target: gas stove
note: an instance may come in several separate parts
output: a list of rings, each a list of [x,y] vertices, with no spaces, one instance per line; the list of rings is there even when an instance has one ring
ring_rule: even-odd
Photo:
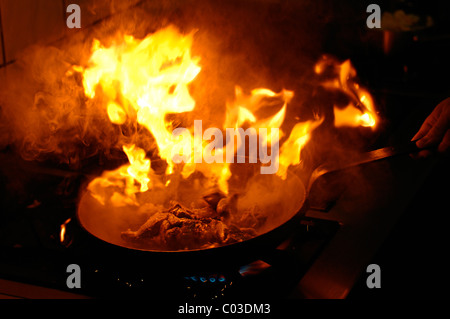
[[[5,207],[2,224],[0,242],[0,293],[9,297],[38,298],[52,297],[61,298],[85,297],[90,298],[135,298],[219,300],[247,297],[257,299],[304,298],[325,299],[346,298],[360,279],[366,276],[366,268],[372,261],[381,245],[386,239],[436,162],[434,158],[418,162],[405,155],[387,160],[368,164],[355,168],[345,174],[353,176],[351,185],[341,185],[339,194],[331,196],[333,202],[327,204],[328,209],[311,207],[297,224],[295,232],[277,248],[269,250],[253,262],[226,269],[212,269],[184,272],[183,265],[177,265],[178,272],[166,271],[156,266],[129,264],[118,255],[113,258],[93,258],[98,252],[91,242],[78,235],[80,230],[76,223],[77,183],[80,177],[70,173],[61,178],[63,171],[43,171],[41,175],[34,173],[33,180],[45,176],[46,186],[53,185],[55,189],[51,196],[40,193],[42,183],[27,195],[22,207],[17,203],[16,207]],[[69,288],[67,282],[69,276],[68,265],[78,265],[81,270],[81,288]],[[16,159],[14,165],[22,170],[21,163],[35,172],[41,169]],[[20,289],[15,286],[23,284],[34,289]]]
[[[277,298],[288,295],[298,281],[306,272],[316,257],[335,234],[339,227],[338,222],[305,217],[300,220],[293,235],[275,249],[270,249],[257,260],[249,263],[221,269],[183,270],[183,265],[176,265],[177,271],[161,269],[158,265],[148,265],[130,264],[120,255],[102,258],[98,256],[99,250],[83,233],[76,220],[76,200],[68,198],[74,194],[65,194],[48,202],[36,200],[15,215],[11,220],[2,225],[0,276],[3,279],[61,291],[61,296],[66,296],[63,292],[89,297],[138,298],[175,299],[218,299],[251,296],[255,298]],[[72,264],[79,265],[82,274],[81,289],[68,289],[67,280],[68,276],[67,267]],[[1,291],[2,294],[15,296],[6,284]],[[64,233],[60,232],[64,224]]]

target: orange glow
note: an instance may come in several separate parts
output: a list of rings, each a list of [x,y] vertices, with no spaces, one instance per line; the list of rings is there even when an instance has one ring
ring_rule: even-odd
[[[327,69],[332,71],[332,75],[328,80],[324,81],[323,86],[327,88],[341,91],[349,98],[350,102],[344,109],[334,106],[335,127],[342,127],[346,126],[353,127],[368,127],[375,128],[378,121],[378,117],[372,97],[368,91],[360,86],[355,80],[357,75],[356,72],[349,59],[339,64],[333,58],[325,57],[315,65],[315,71],[318,75],[324,73]]]
[[[318,120],[303,122],[305,123],[297,123],[292,130],[290,134],[288,139],[281,146],[279,159],[280,165],[279,169],[277,173],[280,176],[284,179],[286,179],[287,170],[289,166],[294,166],[300,164],[301,160],[300,155],[301,151],[310,139],[310,133],[316,128],[323,122],[323,118]]]
[[[65,239],[66,230],[66,226],[71,220],[71,218],[67,219],[62,225],[61,223],[60,230],[60,242],[63,243],[64,243]]]
[[[90,60],[87,66],[74,66],[70,72],[80,72],[83,77],[83,86],[86,97],[102,101],[109,119],[114,125],[138,124],[147,129],[153,137],[159,158],[167,163],[165,175],[156,177],[151,167],[151,160],[146,155],[149,150],[137,146],[135,141],[125,143],[121,146],[127,157],[129,163],[111,171],[106,171],[88,185],[88,191],[103,205],[110,203],[118,207],[129,205],[140,205],[137,194],[147,192],[157,185],[163,188],[173,187],[179,181],[178,174],[185,180],[198,170],[212,183],[216,185],[223,193],[228,194],[228,181],[231,176],[230,163],[225,161],[203,164],[193,160],[197,155],[203,156],[208,143],[201,141],[200,150],[195,147],[197,141],[191,127],[187,136],[174,137],[172,122],[167,120],[167,115],[194,111],[196,104],[189,91],[189,86],[201,70],[199,58],[190,56],[194,33],[182,36],[176,28],[169,26],[140,40],[128,35],[117,38],[110,47],[106,47],[98,40],[93,41]],[[293,91],[283,90],[278,93],[266,88],[255,88],[247,94],[237,85],[234,100],[226,105],[226,114],[223,125],[224,132],[227,128],[238,128],[267,129],[266,134],[260,137],[260,147],[270,147],[286,134],[281,129],[286,116],[287,107],[294,95]],[[285,179],[287,169],[300,163],[300,152],[309,140],[311,131],[321,124],[321,119],[296,124],[284,144],[280,146],[280,157],[277,161],[281,168],[276,174]],[[189,160],[175,163],[172,157],[174,149],[183,151],[178,154],[186,155]],[[240,148],[246,137],[237,129],[237,142],[234,146],[234,152]],[[215,147],[211,155],[224,158],[226,145],[221,148]],[[256,115],[260,109],[268,109],[273,111],[269,115],[262,117]]]
[[[84,90],[87,97],[95,98],[97,90],[101,89],[102,93],[107,99],[107,113],[111,122],[118,125],[124,124],[128,117],[137,119],[137,123],[147,128],[154,138],[161,158],[167,161],[167,174],[172,174],[174,164],[171,160],[171,152],[177,143],[186,143],[192,141],[174,140],[171,133],[171,124],[166,122],[165,118],[167,114],[193,111],[196,102],[191,98],[188,89],[188,84],[200,73],[199,59],[191,57],[190,50],[193,34],[182,36],[174,27],[168,27],[148,36],[143,40],[136,39],[132,36],[127,35],[109,47],[104,47],[99,40],[94,40],[92,47],[92,53],[88,67],[84,68],[77,66],[72,70],[82,72]],[[150,160],[145,158],[145,151],[132,145],[122,147],[131,163],[116,171],[115,179],[122,177],[125,181],[125,193],[129,195],[135,193],[134,181],[140,184],[140,192],[148,191]],[[115,193],[116,203],[124,204],[124,200]],[[129,198],[125,203],[134,202],[134,198]],[[106,178],[111,178],[114,173],[110,172]],[[184,175],[188,172],[193,170],[185,170]]]
[[[367,127],[371,127],[375,126],[376,123],[374,118],[373,118],[372,114],[371,114],[367,112],[360,116],[361,126]]]
[[[335,127],[343,127],[347,126],[354,127],[360,126],[367,127],[374,127],[376,123],[374,118],[372,114],[368,112],[362,113],[360,109],[358,109],[351,104],[349,104],[346,108],[342,109],[335,107],[334,106]]]
[[[124,36],[121,43],[112,46],[108,48],[102,46],[98,40],[94,41],[89,66],[83,70],[83,84],[86,96],[93,99],[99,86],[109,100],[107,110],[110,120],[115,124],[123,124],[127,116],[126,108],[118,101],[123,100],[131,104],[132,109],[136,112],[137,122],[147,128],[155,138],[161,158],[167,160],[169,164],[168,170],[169,174],[174,166],[170,158],[171,150],[176,142],[172,138],[170,125],[165,120],[165,116],[170,113],[179,113],[192,111],[195,106],[195,102],[189,94],[188,85],[200,73],[199,59],[191,57],[190,50],[193,34],[182,36],[174,27],[168,27],[148,36],[141,41],[131,36]]]
[[[122,107],[120,106],[116,103],[112,101],[111,100],[108,104],[107,109],[108,116],[111,122],[118,125],[125,123],[127,115],[126,114]]]
[[[135,145],[130,146],[124,146],[123,149],[126,154],[127,154],[130,164],[127,169],[127,172],[129,176],[133,177],[136,181],[140,183],[140,192],[144,192],[148,190],[148,184],[150,181],[148,175],[150,168],[150,160],[145,159],[145,150],[135,147]]]

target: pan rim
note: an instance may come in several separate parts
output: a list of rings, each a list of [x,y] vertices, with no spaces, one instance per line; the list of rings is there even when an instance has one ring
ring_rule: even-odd
[[[78,202],[78,206],[76,212],[76,218],[77,222],[82,229],[91,236],[95,237],[98,240],[109,245],[132,251],[145,252],[156,254],[161,254],[169,255],[167,254],[178,255],[189,253],[215,251],[225,249],[229,249],[229,247],[234,247],[253,242],[263,238],[274,232],[278,229],[289,223],[300,216],[304,215],[307,204],[307,191],[304,184],[298,176],[292,172],[288,172],[288,176],[297,180],[298,184],[302,189],[296,189],[297,193],[301,194],[301,200],[298,205],[298,208],[290,214],[288,218],[281,223],[274,227],[249,239],[227,244],[222,245],[215,247],[198,248],[192,249],[168,250],[164,250],[148,249],[112,242],[101,237],[89,230],[83,222],[80,216],[80,203],[84,197],[89,195],[89,191],[85,190],[83,191]]]

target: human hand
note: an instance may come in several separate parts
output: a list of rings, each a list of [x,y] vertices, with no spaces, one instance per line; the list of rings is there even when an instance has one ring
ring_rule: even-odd
[[[426,118],[418,132],[414,136],[411,141],[415,141],[418,148],[423,150],[419,152],[419,156],[427,156],[431,151],[423,149],[428,148],[437,147],[438,153],[449,153],[450,149],[450,98],[447,98],[438,104],[428,117]]]

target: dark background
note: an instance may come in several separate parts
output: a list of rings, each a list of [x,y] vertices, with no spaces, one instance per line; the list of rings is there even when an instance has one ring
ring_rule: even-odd
[[[351,56],[360,76],[368,81],[370,88],[378,92],[378,97],[385,96],[386,106],[385,112],[391,120],[393,132],[398,133],[395,128],[402,128],[402,124],[408,116],[417,119],[406,130],[420,127],[420,119],[427,115],[441,100],[449,96],[450,46],[450,34],[449,29],[450,7],[448,2],[440,1],[379,1],[382,11],[399,9],[420,15],[431,15],[436,24],[428,29],[400,34],[394,50],[388,55],[383,54],[372,47],[368,50],[367,42],[361,39],[370,39],[369,32],[363,36],[350,25],[336,23],[330,25],[329,38],[325,47],[340,56]],[[449,205],[450,183],[449,159],[448,155],[442,157],[405,211],[388,238],[372,261],[381,266],[381,289],[368,289],[366,285],[367,274],[363,274],[357,285],[349,295],[350,299],[366,298],[371,299],[448,299],[450,295],[449,289],[450,279],[447,275],[450,264],[448,256],[450,211]],[[341,38],[347,44],[342,46]],[[343,15],[351,11],[343,10]],[[413,40],[414,35],[418,41]]]

